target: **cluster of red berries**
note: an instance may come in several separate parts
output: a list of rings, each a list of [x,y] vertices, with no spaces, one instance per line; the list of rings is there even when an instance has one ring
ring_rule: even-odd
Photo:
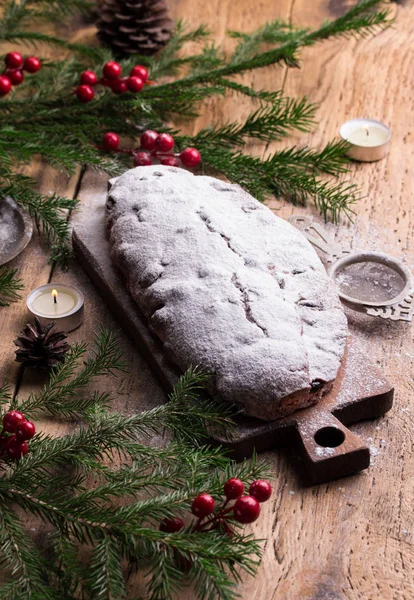
[[[0,434],[0,452],[7,455],[10,459],[19,459],[27,454],[29,450],[27,442],[29,440],[35,435],[36,431],[35,426],[32,422],[27,420],[21,412],[13,410],[6,413],[3,417],[3,429]]]
[[[143,65],[137,65],[132,68],[128,77],[121,77],[122,72],[122,68],[120,64],[114,61],[110,61],[104,65],[101,78],[99,79],[95,72],[90,70],[86,70],[81,74],[80,83],[75,92],[80,101],[86,103],[92,101],[95,95],[94,86],[101,85],[109,88],[116,94],[120,95],[128,92],[137,93],[141,91],[145,84],[149,84],[148,77],[148,71]]]
[[[230,535],[234,533],[226,519],[232,518],[239,523],[244,524],[252,523],[257,520],[260,514],[260,503],[266,502],[270,498],[272,491],[270,483],[265,480],[255,480],[250,486],[248,495],[244,495],[244,484],[239,478],[231,478],[225,484],[223,490],[226,499],[220,509],[215,512],[216,504],[214,498],[208,493],[199,494],[192,502],[191,511],[198,519],[191,530],[196,531],[220,530]],[[166,518],[160,523],[159,530],[168,533],[175,533],[184,528],[184,522],[179,518]],[[233,505],[227,506],[233,500],[235,501]],[[208,517],[207,521],[203,520]]]
[[[20,85],[24,79],[24,75],[23,71],[30,73],[36,73],[41,67],[41,62],[36,56],[30,56],[24,59],[22,55],[18,52],[10,52],[5,57],[5,68],[0,78],[0,96],[6,96],[11,90],[13,85]]]
[[[199,164],[201,160],[200,152],[195,148],[187,148],[179,153],[173,153],[175,143],[173,137],[167,133],[158,133],[152,130],[147,130],[140,136],[140,147],[136,149],[125,150],[119,149],[120,139],[116,133],[111,132],[107,132],[103,137],[101,149],[107,151],[127,153],[131,155],[135,166],[151,166],[155,161],[164,165],[176,167],[196,168]]]

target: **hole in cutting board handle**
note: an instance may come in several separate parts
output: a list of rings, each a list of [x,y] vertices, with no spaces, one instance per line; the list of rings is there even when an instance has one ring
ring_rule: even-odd
[[[345,435],[343,431],[335,427],[330,426],[319,429],[315,434],[314,437],[315,442],[320,446],[324,447],[333,448],[340,446],[345,440]]]

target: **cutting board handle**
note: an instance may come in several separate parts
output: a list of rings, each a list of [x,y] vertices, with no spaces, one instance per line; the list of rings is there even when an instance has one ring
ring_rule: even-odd
[[[302,446],[306,471],[312,483],[318,483],[350,475],[368,467],[370,463],[370,455],[369,448],[354,434],[329,412],[318,413],[317,410],[307,411],[303,418],[298,412],[297,429]]]

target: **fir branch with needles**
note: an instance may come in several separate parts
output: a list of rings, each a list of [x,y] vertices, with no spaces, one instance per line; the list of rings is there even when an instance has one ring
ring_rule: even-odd
[[[89,396],[88,387],[96,377],[115,377],[124,367],[114,334],[102,329],[96,335],[92,350],[84,344],[74,346],[65,363],[56,367],[42,391],[26,400],[13,399],[11,406],[28,414],[52,413],[72,424],[73,431],[62,437],[52,437],[39,432],[30,441],[30,453],[17,462],[0,460],[0,549],[3,574],[0,597],[12,600],[29,597],[51,599],[81,597],[85,599],[128,599],[128,577],[138,569],[146,571],[148,599],[178,598],[183,586],[192,583],[197,599],[219,598],[230,600],[236,597],[235,583],[239,582],[243,572],[253,574],[257,568],[261,552],[260,542],[237,528],[232,538],[214,530],[200,532],[189,526],[176,533],[168,533],[158,530],[158,524],[163,518],[187,514],[193,498],[207,489],[216,497],[223,495],[223,485],[231,477],[240,477],[246,484],[267,474],[267,466],[253,458],[240,464],[232,462],[223,450],[205,445],[211,426],[231,424],[230,415],[223,407],[199,397],[207,377],[195,368],[183,375],[166,403],[145,412],[130,416],[112,412],[107,405],[88,406],[81,398]],[[32,525],[37,519],[48,524],[48,536],[42,536],[41,547],[25,530],[28,515]],[[162,435],[167,429],[171,439],[155,447],[151,442],[155,433]],[[1,400],[10,400],[9,390],[5,386],[0,391]],[[58,394],[74,405],[72,410],[67,411]]]
[[[0,307],[8,306],[12,302],[16,302],[21,298],[20,291],[24,288],[22,280],[17,277],[18,269],[2,266],[4,267],[0,267]]]
[[[17,167],[39,157],[53,167],[72,175],[89,166],[115,175],[129,167],[128,155],[103,153],[98,147],[105,132],[113,131],[135,141],[140,132],[149,128],[170,131],[165,122],[173,123],[177,115],[191,119],[198,115],[206,98],[242,93],[257,105],[242,123],[213,123],[190,138],[175,131],[178,151],[184,144],[197,147],[202,153],[204,171],[218,173],[243,186],[262,201],[272,194],[303,205],[312,200],[326,218],[338,219],[341,214],[352,215],[352,207],[359,197],[358,189],[345,180],[334,180],[346,171],[345,144],[330,142],[323,149],[292,148],[261,159],[246,153],[245,144],[250,138],[267,144],[285,137],[294,131],[309,132],[315,125],[315,107],[305,99],[287,98],[279,91],[256,90],[237,81],[236,76],[251,70],[279,64],[294,68],[300,66],[300,50],[331,38],[372,35],[393,23],[384,0],[362,0],[344,15],[313,30],[297,27],[279,20],[269,23],[250,33],[233,31],[228,34],[237,41],[233,53],[227,54],[211,42],[210,33],[202,24],[192,32],[180,21],[168,45],[155,57],[135,56],[120,62],[125,73],[137,62],[147,66],[156,85],[148,85],[138,94],[115,95],[105,90],[88,104],[81,104],[73,93],[81,71],[86,68],[100,72],[105,62],[114,58],[109,51],[102,48],[73,43],[68,39],[34,30],[29,25],[44,21],[65,23],[76,13],[90,11],[90,0],[20,0],[0,0],[0,44],[13,42],[34,49],[51,48],[64,50],[64,59],[43,60],[43,68],[0,101],[0,196],[10,195],[31,214],[50,247],[52,262],[65,266],[71,253],[67,214],[76,206],[76,199],[42,196],[34,179],[16,172]],[[195,49],[191,55],[181,53],[189,43]]]

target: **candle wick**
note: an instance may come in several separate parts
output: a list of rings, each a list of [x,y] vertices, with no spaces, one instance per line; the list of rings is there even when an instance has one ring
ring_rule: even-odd
[[[365,130],[366,134],[366,136],[369,136],[369,129],[366,125],[363,129]]]
[[[57,298],[58,297],[54,296],[54,304],[57,304]]]

